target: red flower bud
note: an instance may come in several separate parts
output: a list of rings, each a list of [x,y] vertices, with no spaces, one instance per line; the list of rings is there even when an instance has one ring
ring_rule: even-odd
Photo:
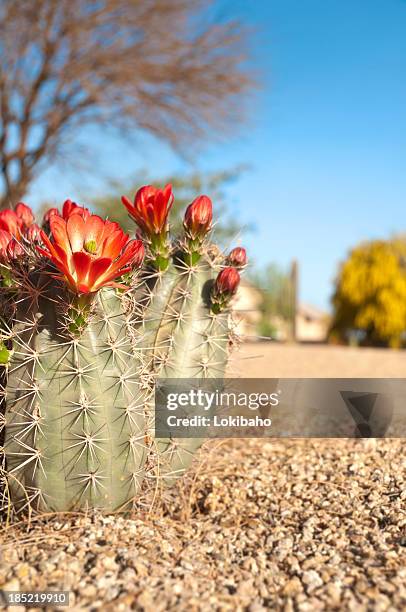
[[[42,242],[41,235],[41,229],[37,224],[33,223],[27,230],[25,233],[25,236],[28,241],[32,243],[40,243]]]
[[[212,203],[209,197],[202,195],[194,199],[186,210],[184,220],[184,226],[186,230],[190,235],[192,239],[199,236],[203,236],[210,230],[212,221]]]
[[[18,218],[22,221],[23,225],[27,228],[34,222],[34,216],[31,208],[22,202],[19,202],[15,207],[15,212]]]
[[[48,224],[50,220],[50,218],[54,215],[60,216],[60,214],[57,208],[53,207],[46,211],[45,215],[44,213],[43,222],[44,224]]]
[[[122,202],[127,209],[131,217],[133,218],[145,235],[149,236],[166,231],[168,215],[173,203],[174,198],[171,184],[167,184],[163,190],[159,189],[151,185],[143,186],[136,193],[133,204],[127,197],[122,196]]]
[[[244,267],[247,263],[247,256],[245,248],[241,247],[237,247],[232,249],[229,254],[226,261],[228,266],[233,266],[239,268]]]
[[[220,271],[216,279],[215,284],[215,290],[216,294],[220,294],[233,295],[236,293],[238,286],[240,282],[240,276],[238,271],[233,267],[227,267]]]
[[[240,277],[239,273],[235,267],[227,267],[220,271],[216,279],[211,292],[211,310],[213,314],[219,314],[227,308],[231,299],[236,292],[240,281]]]
[[[6,253],[9,260],[14,260],[24,255],[25,252],[21,244],[14,238],[12,238],[8,244],[7,246]]]
[[[6,230],[2,229],[0,229],[0,261],[4,263],[5,262],[7,262],[8,258],[7,252],[7,248],[11,240],[13,240],[13,235],[12,237],[11,233]]]
[[[136,246],[134,250],[134,254],[133,257],[130,262],[133,267],[137,268],[141,266],[143,262],[145,254],[145,250],[144,245],[142,241],[138,239],[129,242],[128,245],[132,244],[130,245]]]

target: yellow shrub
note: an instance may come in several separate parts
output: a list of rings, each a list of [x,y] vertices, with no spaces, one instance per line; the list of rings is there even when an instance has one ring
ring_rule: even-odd
[[[363,330],[366,342],[370,344],[387,345],[394,347],[401,346],[402,334],[406,329],[406,242],[400,239],[389,241],[373,241],[361,244],[351,251],[348,258],[340,268],[333,300],[335,310],[331,332],[344,338],[350,330]]]

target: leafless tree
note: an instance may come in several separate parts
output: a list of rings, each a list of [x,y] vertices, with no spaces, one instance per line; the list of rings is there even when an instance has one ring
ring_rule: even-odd
[[[30,183],[47,163],[54,160],[64,145],[67,135],[90,123],[116,127],[130,133],[136,128],[147,130],[178,147],[222,129],[238,117],[241,105],[241,94],[248,90],[251,80],[244,66],[244,43],[247,35],[236,21],[217,23],[203,20],[206,3],[199,0],[0,0],[0,160],[1,168],[0,207],[8,206],[23,197]]]

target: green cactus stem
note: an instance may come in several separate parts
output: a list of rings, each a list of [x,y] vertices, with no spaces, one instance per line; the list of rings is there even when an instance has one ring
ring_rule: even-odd
[[[140,489],[146,452],[144,438],[145,426],[143,413],[145,398],[138,382],[137,364],[131,359],[132,352],[127,330],[128,322],[122,300],[113,289],[102,289],[96,296],[85,328],[79,336],[68,333],[73,321],[63,315],[73,306],[57,296],[61,289],[51,282],[45,288],[42,284],[40,297],[22,306],[14,332],[14,353],[9,368],[7,400],[5,448],[10,489],[15,504],[21,509],[28,503],[39,510],[72,510],[90,507],[113,511],[128,507]]]
[[[230,349],[230,312],[224,312],[214,316],[210,311],[210,294],[217,271],[206,257],[193,267],[182,264],[178,259],[157,282],[148,305],[145,311],[141,335],[144,352],[144,360],[148,371],[153,371],[155,377],[162,379],[196,379],[213,378],[220,379],[224,377]],[[203,443],[204,439],[156,439],[155,444],[156,458],[153,462],[155,478],[159,478],[166,485],[171,485],[187,470],[196,452]]]

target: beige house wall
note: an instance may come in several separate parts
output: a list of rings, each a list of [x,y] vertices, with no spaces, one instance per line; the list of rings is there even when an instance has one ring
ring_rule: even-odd
[[[238,325],[237,330],[240,335],[253,339],[257,336],[257,326],[261,319],[261,311],[262,295],[260,291],[244,279],[241,283],[234,302],[235,319]]]

